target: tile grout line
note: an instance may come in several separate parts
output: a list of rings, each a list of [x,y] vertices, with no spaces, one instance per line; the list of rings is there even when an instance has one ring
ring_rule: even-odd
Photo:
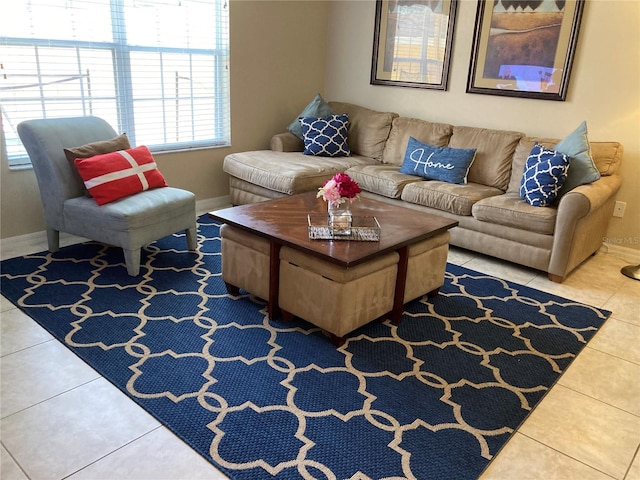
[[[0,359],[4,359],[9,357],[12,355],[23,352],[35,347],[41,346],[47,343],[54,341],[60,343],[53,336],[52,338],[35,343],[28,345],[30,346],[23,347],[9,353],[3,353],[0,355]],[[39,327],[43,328],[29,316],[28,319],[35,323]]]
[[[94,371],[98,376],[95,378],[79,384],[73,387],[67,389],[47,398],[2,417],[0,417],[0,420],[5,420],[9,419],[14,416],[21,413],[54,399],[80,388],[100,380],[106,380],[111,386],[112,384],[97,372]]]
[[[0,444],[10,458],[17,467],[24,475],[26,479],[31,479],[31,478],[27,473],[22,466],[14,456],[12,453],[2,441],[0,438]],[[0,476],[2,472],[0,470]]]
[[[635,460],[638,459],[640,462],[640,445],[639,445],[631,461],[629,466],[626,471],[623,478],[626,480],[633,480],[635,479],[628,478],[628,476],[633,466]]]
[[[75,475],[89,467],[105,459],[111,455],[123,449],[129,445],[143,438],[159,429],[167,428],[164,425],[160,424],[159,425],[133,439],[130,440],[111,451],[94,460],[75,471],[63,476],[60,480],[66,479]]]
[[[622,479],[616,479],[616,477],[609,474],[587,463],[561,451],[551,446],[546,444],[539,440],[518,430],[517,434],[518,433],[546,448],[547,448],[561,455],[585,466],[606,476],[616,480],[624,480]]]
[[[591,348],[591,349],[600,353],[608,355],[612,357],[629,363],[633,365],[640,366],[640,363],[618,356],[606,351],[604,351],[592,346],[584,347],[586,348]]]
[[[593,400],[601,404],[608,406],[617,410],[625,413],[631,415],[640,419],[640,415],[634,413],[595,397],[578,389],[569,386],[562,383],[562,375],[554,387],[557,385],[561,386],[566,389]]]

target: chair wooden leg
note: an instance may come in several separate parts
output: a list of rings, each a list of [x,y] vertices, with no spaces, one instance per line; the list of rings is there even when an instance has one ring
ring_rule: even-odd
[[[197,249],[197,232],[196,227],[185,230],[185,232],[187,240],[188,249],[191,251],[196,251]]]
[[[141,248],[131,250],[123,248],[124,256],[128,274],[131,276],[138,276],[140,271]]]
[[[51,253],[57,252],[59,249],[59,236],[60,232],[57,230],[51,228],[47,228],[46,231],[47,238],[48,248]]]

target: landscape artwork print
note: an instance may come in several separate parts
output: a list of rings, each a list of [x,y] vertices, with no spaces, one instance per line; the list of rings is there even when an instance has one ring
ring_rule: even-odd
[[[446,91],[451,47],[457,0],[377,0],[371,78],[371,84],[440,89]]]
[[[564,100],[583,6],[583,1],[555,0],[480,0],[476,23],[476,32],[467,91],[471,93],[485,93],[503,95]]]

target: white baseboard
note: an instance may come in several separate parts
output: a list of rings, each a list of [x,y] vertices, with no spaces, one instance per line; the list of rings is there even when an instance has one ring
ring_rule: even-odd
[[[229,194],[225,196],[217,197],[208,199],[200,200],[196,202],[196,211],[198,215],[219,209],[229,207],[231,206],[230,198]]]
[[[0,258],[4,259],[35,252],[47,250],[46,231],[40,231],[8,238],[0,240]],[[613,243],[603,243],[600,252],[615,255],[623,259],[631,264],[640,264],[640,250]],[[199,215],[215,210],[231,206],[229,194],[224,196],[200,200],[196,201],[196,212]],[[61,246],[86,241],[86,239],[62,232],[60,235],[60,242]]]
[[[640,250],[635,249],[616,244],[608,243],[604,243],[600,250],[601,253],[611,254],[621,258],[627,261],[632,264],[640,264]]]
[[[5,259],[36,252],[47,250],[46,231],[39,231],[18,236],[10,237],[0,240],[0,258]],[[210,211],[231,206],[230,197],[229,195],[196,201],[196,213],[200,215]],[[85,241],[88,239],[62,232],[60,234],[60,245],[64,246]]]
[[[47,239],[45,230],[22,235],[5,238],[0,241],[0,257],[2,260],[32,253],[42,252],[48,249]],[[60,232],[60,246],[65,246],[86,241],[86,238],[80,237],[63,232]]]

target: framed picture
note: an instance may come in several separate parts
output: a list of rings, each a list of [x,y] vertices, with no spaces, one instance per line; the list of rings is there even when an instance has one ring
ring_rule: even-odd
[[[584,5],[583,0],[479,0],[477,12],[473,47],[467,87],[467,92],[518,97],[565,101],[575,48]]]
[[[371,74],[371,84],[446,90],[456,9],[458,0],[376,0],[374,39]]]

